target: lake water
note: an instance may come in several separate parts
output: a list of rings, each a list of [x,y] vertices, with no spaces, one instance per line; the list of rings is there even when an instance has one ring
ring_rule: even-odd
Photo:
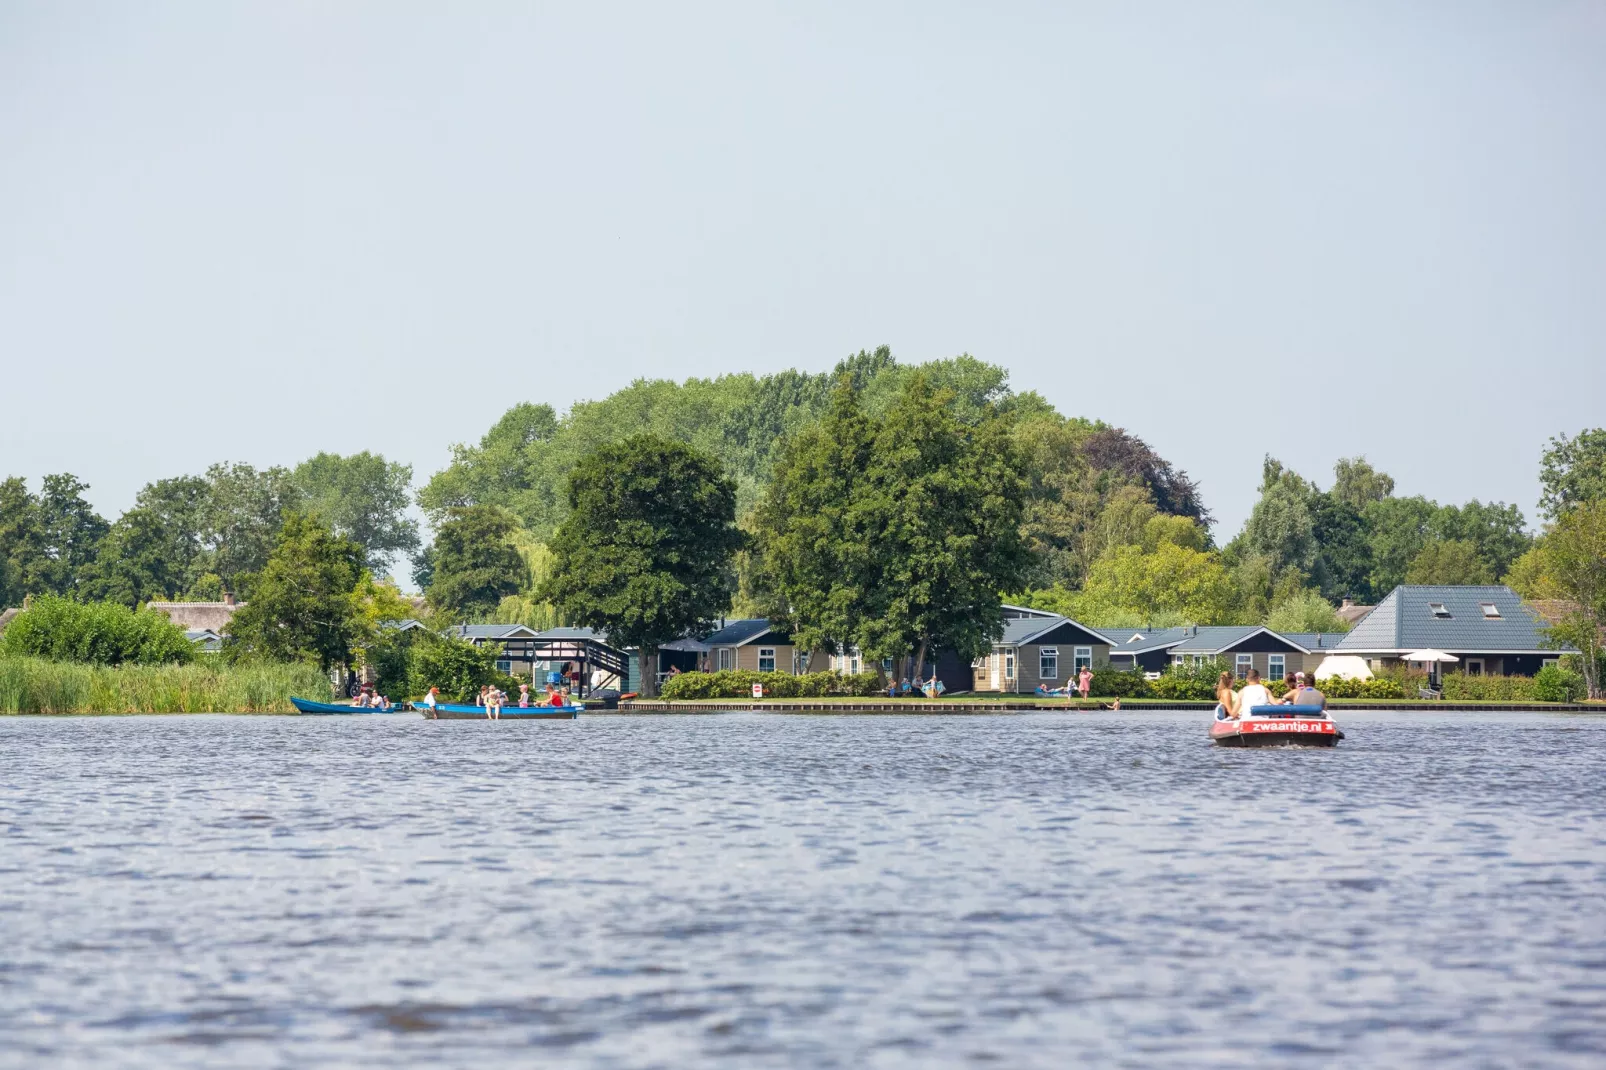
[[[1606,1063],[1606,717],[1348,713],[1337,750],[1213,750],[1200,712],[1003,716],[600,716],[553,723],[428,722],[420,718],[201,717],[0,719],[0,1066],[495,1066],[673,1067],[1108,1066],[1599,1067]]]

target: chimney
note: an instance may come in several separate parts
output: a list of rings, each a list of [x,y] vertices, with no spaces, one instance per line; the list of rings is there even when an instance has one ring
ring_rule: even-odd
[[[228,607],[232,608],[236,606],[236,601],[234,595],[226,591],[223,596],[223,604]]]
[[[1352,599],[1348,597],[1341,598],[1341,604],[1340,609],[1347,609],[1353,607],[1355,604]]]

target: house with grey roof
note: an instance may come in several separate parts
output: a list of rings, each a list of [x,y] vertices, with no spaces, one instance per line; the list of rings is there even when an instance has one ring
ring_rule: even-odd
[[[1051,689],[1062,688],[1073,682],[1081,668],[1108,661],[1114,642],[1111,637],[1062,615],[1016,606],[1004,606],[1003,635],[994,642],[990,653],[972,663],[972,689],[979,692],[1032,693],[1039,685]]]
[[[788,630],[764,618],[732,620],[700,641],[707,650],[703,658],[707,671],[732,670],[736,669],[766,672],[780,672],[794,675],[825,670],[828,666],[828,659],[824,652],[804,650],[796,646]]]
[[[222,637],[210,629],[196,629],[192,628],[186,630],[186,637],[197,651],[204,653],[219,653],[222,648]]]
[[[1365,657],[1374,669],[1401,661],[1407,653],[1430,648],[1454,655],[1460,660],[1450,668],[1475,675],[1490,674],[1531,675],[1572,648],[1550,643],[1543,631],[1547,623],[1508,586],[1401,585],[1397,587],[1339,643],[1336,653]]]
[[[1168,665],[1204,665],[1220,660],[1241,680],[1253,669],[1266,679],[1280,679],[1290,672],[1313,672],[1326,656],[1336,652],[1343,633],[1279,633],[1258,625],[1234,625],[1226,626],[1192,626],[1132,632],[1111,650],[1110,659],[1114,667],[1154,673],[1162,671]]]

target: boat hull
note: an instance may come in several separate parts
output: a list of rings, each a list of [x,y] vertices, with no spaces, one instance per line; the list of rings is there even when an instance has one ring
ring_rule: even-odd
[[[499,716],[500,720],[574,720],[583,709],[582,705],[560,707],[543,706],[521,707],[502,707]],[[480,706],[441,704],[433,708],[417,707],[425,718],[440,720],[487,720],[486,708]]]
[[[399,704],[394,704],[388,709],[359,707],[349,704],[323,703],[292,697],[290,701],[300,715],[379,715],[403,712]]]
[[[1231,747],[1334,747],[1344,736],[1336,724],[1317,708],[1279,707],[1253,707],[1249,717],[1236,720],[1218,719],[1212,723],[1209,734],[1215,745]]]

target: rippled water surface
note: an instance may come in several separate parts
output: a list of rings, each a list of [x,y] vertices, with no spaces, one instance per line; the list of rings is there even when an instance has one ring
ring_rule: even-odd
[[[428,722],[418,718],[198,717],[0,720],[0,1065],[162,1066],[239,1065],[910,1066],[1601,1066],[1606,1058],[1606,720],[1587,716],[1350,714],[1337,750],[1221,751],[1207,745],[1202,713],[1052,714],[992,717],[591,717],[567,723]]]

